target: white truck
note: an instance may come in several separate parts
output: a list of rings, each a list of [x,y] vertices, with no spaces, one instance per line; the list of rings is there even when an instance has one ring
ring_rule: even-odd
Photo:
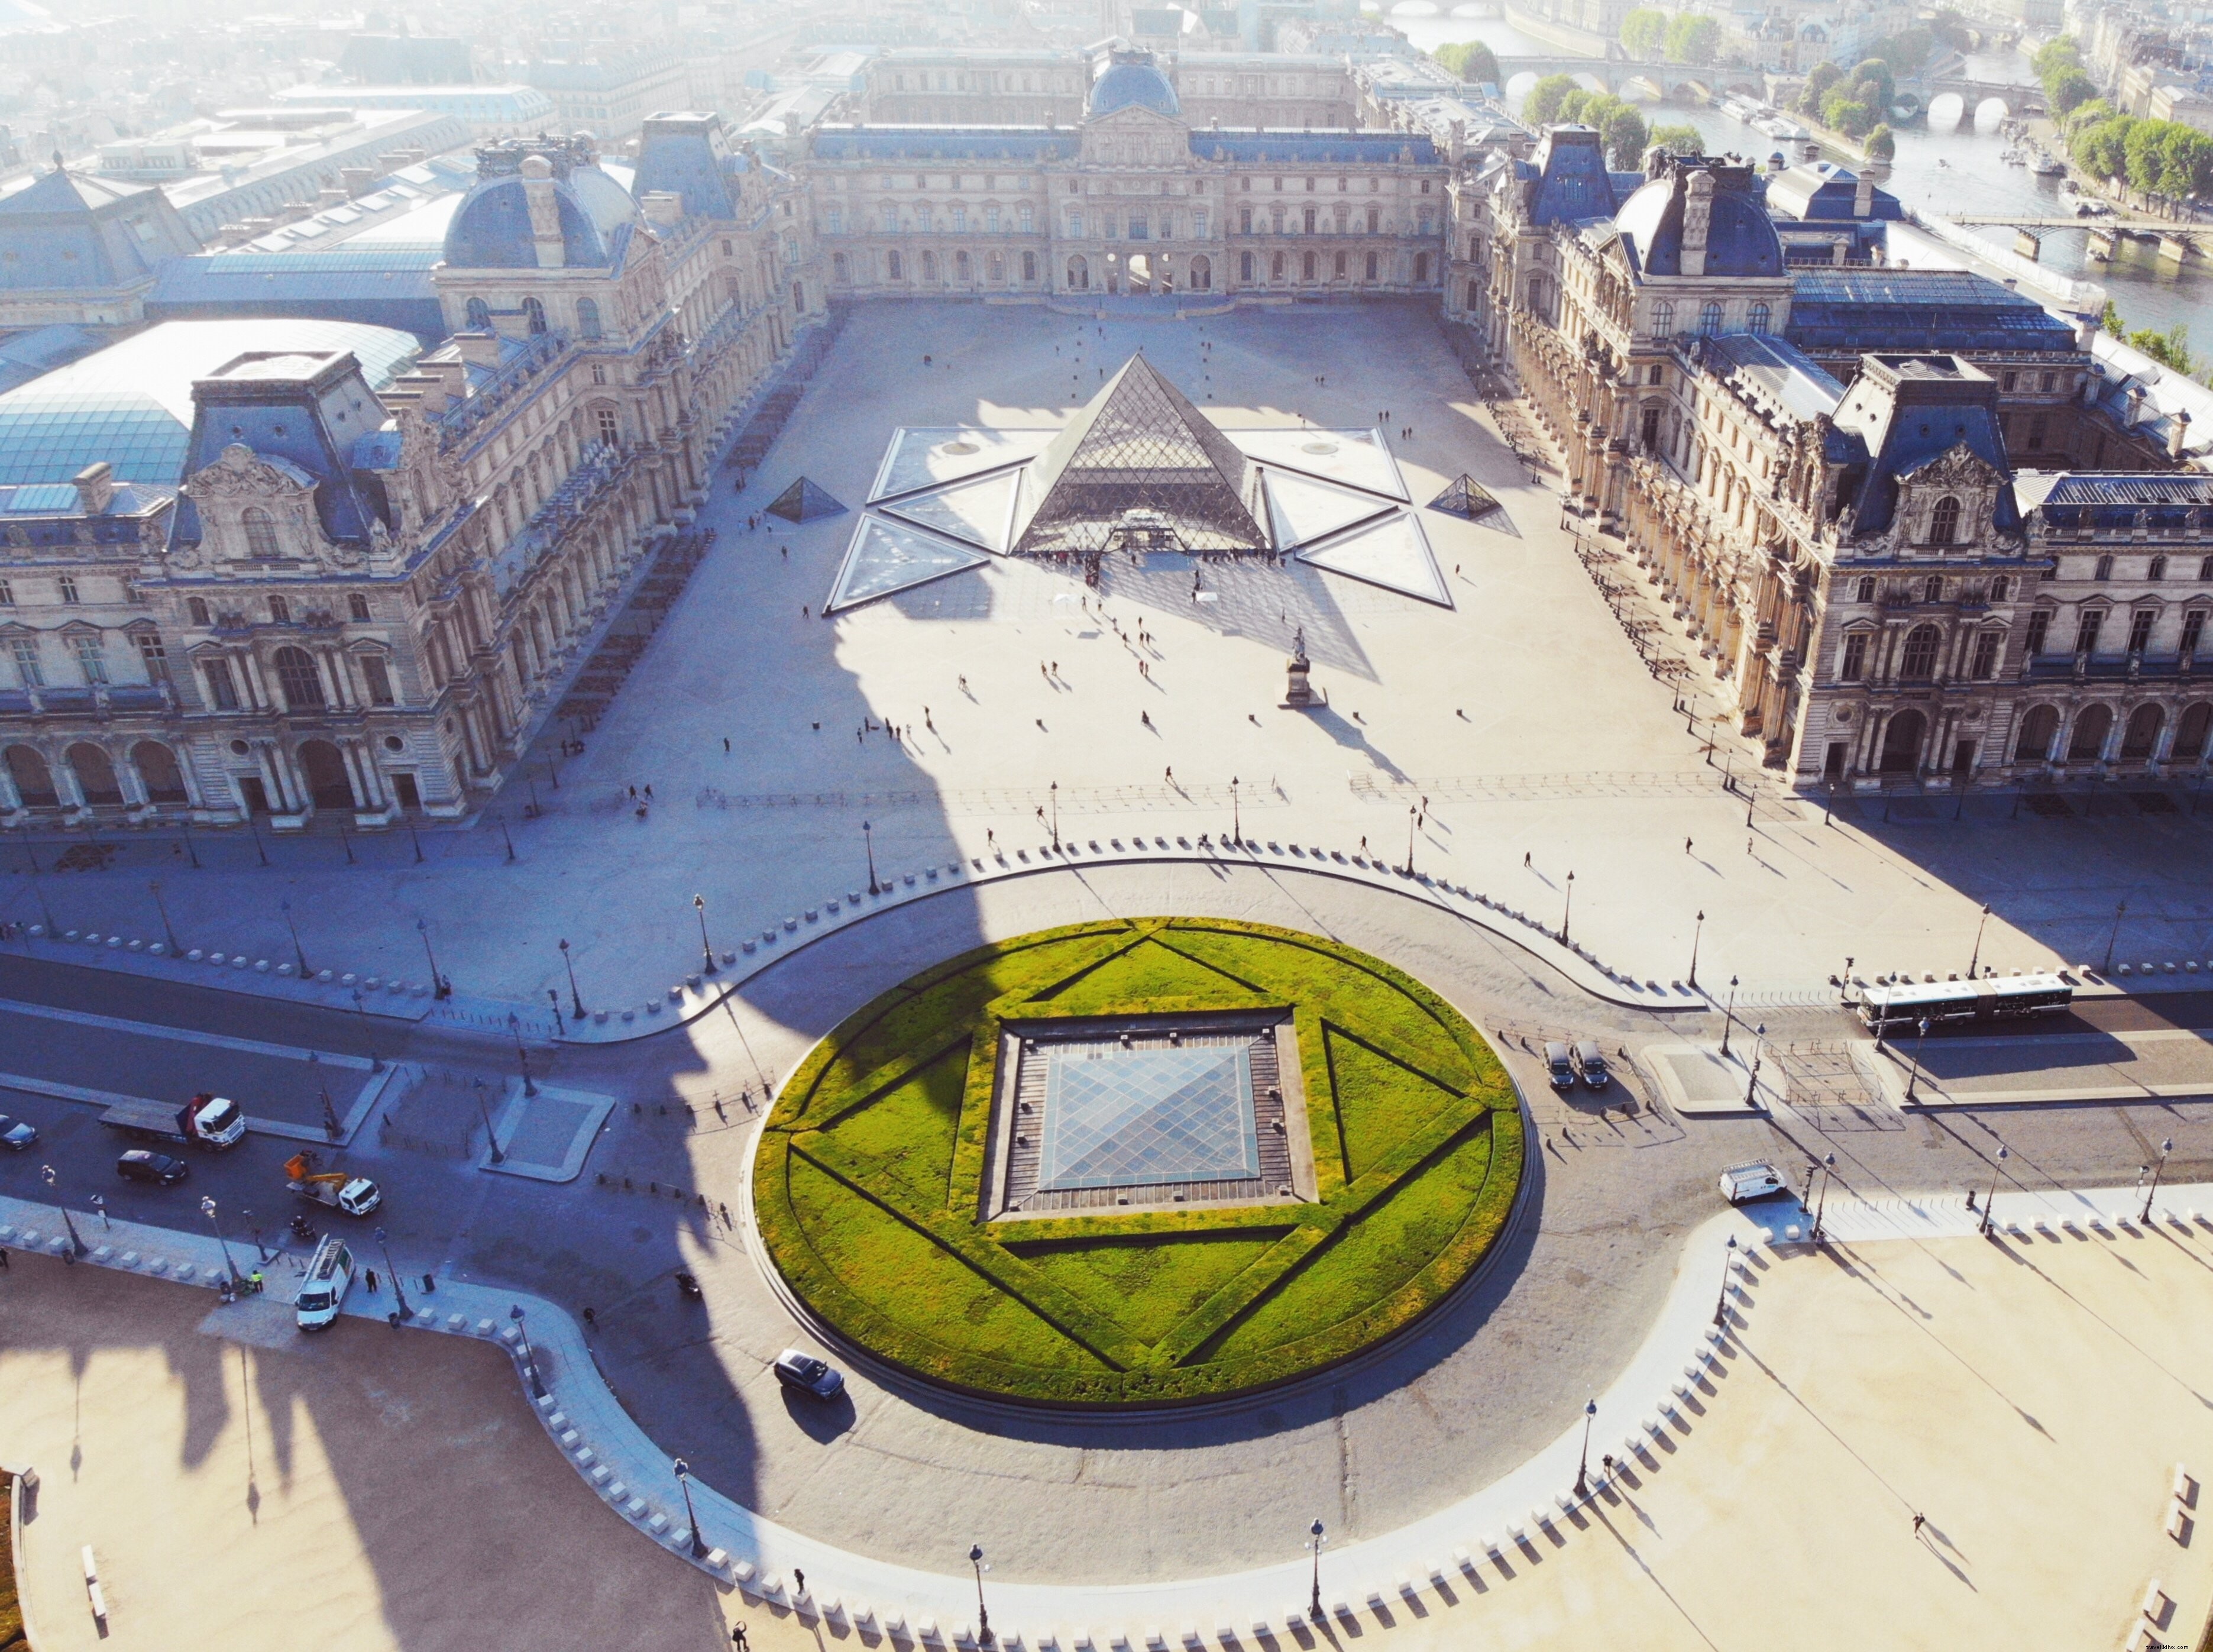
[[[234,1147],[247,1133],[242,1109],[232,1100],[203,1092],[180,1106],[150,1100],[131,1100],[113,1104],[101,1114],[101,1124],[132,1137],[192,1144],[218,1150]]]
[[[381,1192],[377,1184],[369,1179],[318,1168],[318,1157],[311,1149],[304,1149],[287,1161],[283,1167],[290,1190],[302,1198],[354,1216],[365,1216],[377,1209],[381,1202]]]

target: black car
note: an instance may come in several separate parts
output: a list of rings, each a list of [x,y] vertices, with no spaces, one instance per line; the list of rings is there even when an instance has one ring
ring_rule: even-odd
[[[189,1174],[189,1167],[185,1161],[168,1155],[145,1149],[133,1149],[120,1154],[116,1164],[117,1174],[125,1180],[169,1186],[182,1181]]]
[[[842,1375],[820,1358],[789,1348],[778,1355],[772,1367],[778,1380],[788,1387],[796,1388],[820,1399],[833,1399],[843,1392],[844,1381]]]
[[[25,1151],[39,1140],[39,1131],[27,1121],[15,1119],[0,1113],[0,1145],[16,1152]]]

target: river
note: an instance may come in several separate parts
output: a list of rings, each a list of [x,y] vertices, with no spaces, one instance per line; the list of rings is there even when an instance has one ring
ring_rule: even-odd
[[[1912,208],[1949,216],[2021,212],[2026,216],[2063,216],[2057,180],[2000,162],[2003,143],[1992,131],[1934,132],[1923,126],[1900,129],[1893,174],[1881,185]],[[2204,320],[2213,297],[2213,265],[2195,258],[2179,267],[2160,258],[2149,243],[2124,241],[2109,264],[2086,259],[2084,229],[2064,228],[2043,231],[2039,261],[2060,273],[2102,283],[2131,326],[2169,327],[2198,320],[2196,344],[2201,351],[2213,352],[2213,324]],[[1480,40],[1501,56],[1558,56],[1558,49],[1533,39],[1500,17],[1453,16],[1446,7],[1424,13],[1391,12],[1387,20],[1424,51],[1450,42]],[[1685,108],[1665,105],[1643,107],[1648,120],[1693,125],[1712,150],[1765,158],[1777,148],[1775,140],[1711,107]],[[1974,78],[1992,83],[2027,83],[2031,78],[2024,56],[1972,57],[1967,65]],[[1989,226],[1976,232],[1999,247],[2011,248],[2012,231]],[[1831,157],[1851,166],[1853,158],[1837,152]]]

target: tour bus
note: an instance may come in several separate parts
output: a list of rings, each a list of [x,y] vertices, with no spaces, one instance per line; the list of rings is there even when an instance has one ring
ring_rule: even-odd
[[[353,1275],[353,1262],[349,1247],[336,1234],[324,1237],[314,1253],[296,1298],[296,1319],[302,1331],[329,1327],[338,1317]]]
[[[1924,1019],[1932,1028],[1963,1026],[2000,1027],[2021,1025],[2042,1016],[2063,1013],[2071,1006],[2074,987],[2055,972],[1930,983],[1903,982],[1852,988],[1850,1001],[1866,1026],[1881,1033],[1916,1029]]]

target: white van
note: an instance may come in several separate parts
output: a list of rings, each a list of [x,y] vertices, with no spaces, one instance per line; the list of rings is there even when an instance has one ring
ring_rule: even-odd
[[[303,1331],[326,1328],[336,1320],[353,1277],[354,1265],[349,1247],[335,1234],[322,1239],[310,1263],[296,1298],[296,1316],[298,1326]]]

